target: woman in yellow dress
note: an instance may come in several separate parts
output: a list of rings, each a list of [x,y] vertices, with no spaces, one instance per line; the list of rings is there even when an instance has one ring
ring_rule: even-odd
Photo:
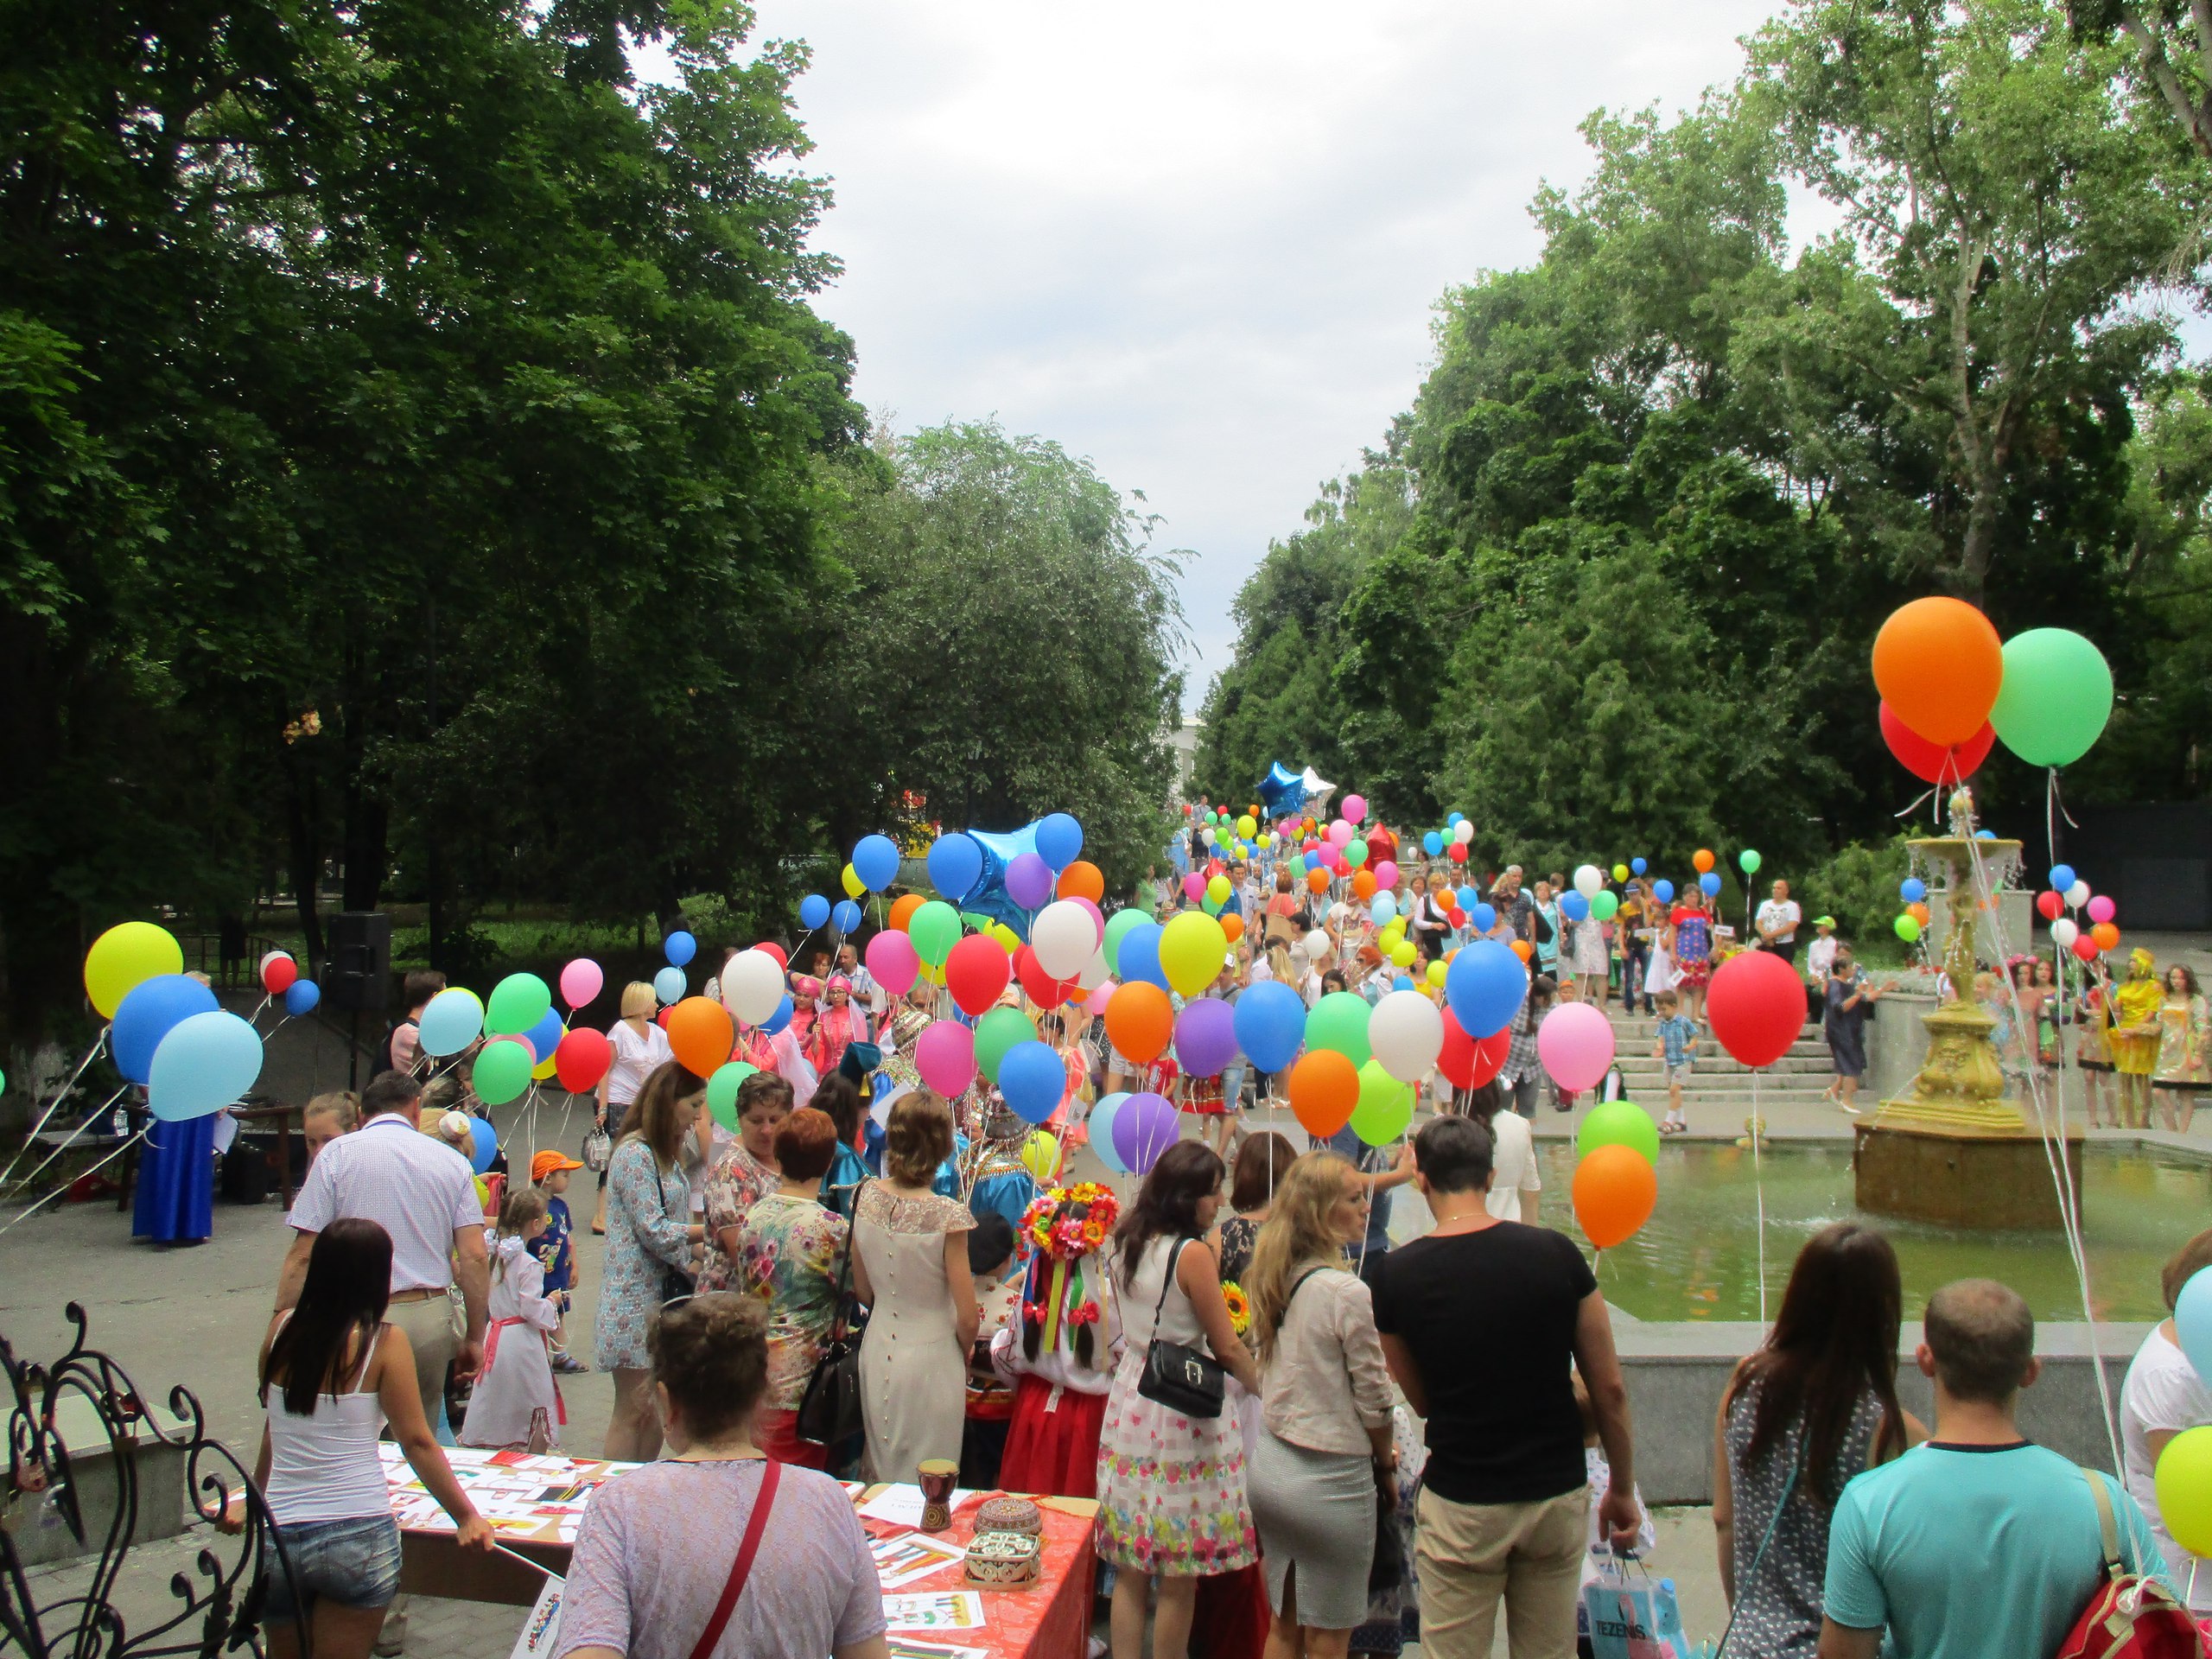
[[[2132,953],[2126,977],[2113,993],[2114,1020],[2107,1041],[2120,1083],[2121,1116],[2126,1128],[2150,1128],[2151,1076],[2157,1066],[2162,1045],[2160,1015],[2164,993],[2155,974],[2155,961],[2150,950],[2139,947]]]
[[[2208,1007],[2192,969],[2177,963],[2164,975],[2164,994],[2158,1014],[2160,1041],[2152,1081],[2167,1128],[2183,1135],[2188,1132],[2199,1092],[2212,1082],[2212,1070],[2208,1070]]]

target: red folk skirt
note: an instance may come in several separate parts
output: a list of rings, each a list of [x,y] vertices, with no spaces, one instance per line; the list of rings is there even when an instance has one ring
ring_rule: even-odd
[[[1056,1386],[1038,1376],[1027,1375],[1020,1377],[998,1484],[1007,1491],[1089,1498],[1096,1497],[1096,1461],[1108,1395],[1087,1394]]]

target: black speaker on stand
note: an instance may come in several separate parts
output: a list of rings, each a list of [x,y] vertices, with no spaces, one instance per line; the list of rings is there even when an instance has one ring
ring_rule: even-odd
[[[342,912],[330,917],[327,928],[329,954],[321,986],[323,1004],[332,1009],[345,1009],[349,1018],[348,1088],[357,1088],[359,1020],[363,1013],[383,1016],[391,1006],[391,918],[388,913],[373,912]]]

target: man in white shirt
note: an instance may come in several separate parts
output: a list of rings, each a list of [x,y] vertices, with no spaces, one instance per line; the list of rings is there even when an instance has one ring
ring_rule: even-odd
[[[1788,881],[1777,879],[1772,886],[1772,897],[1758,907],[1756,917],[1756,930],[1764,947],[1776,952],[1794,964],[1796,952],[1796,931],[1802,921],[1802,910],[1790,897]]]

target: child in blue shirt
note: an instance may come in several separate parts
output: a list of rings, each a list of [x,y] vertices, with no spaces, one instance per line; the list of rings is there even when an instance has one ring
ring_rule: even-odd
[[[549,1148],[537,1153],[531,1160],[531,1182],[547,1198],[548,1224],[543,1231],[529,1241],[527,1247],[543,1271],[543,1294],[560,1309],[563,1319],[552,1334],[549,1343],[553,1370],[567,1375],[589,1369],[569,1353],[565,1344],[565,1318],[579,1281],[574,1246],[571,1215],[564,1198],[571,1172],[585,1166]]]
[[[1688,1127],[1682,1107],[1682,1089],[1693,1075],[1699,1038],[1698,1024],[1681,1013],[1679,995],[1670,989],[1657,995],[1657,1007],[1661,1017],[1657,1026],[1654,1057],[1663,1060],[1669,1094],[1669,1109],[1659,1132],[1667,1135],[1686,1132]]]

